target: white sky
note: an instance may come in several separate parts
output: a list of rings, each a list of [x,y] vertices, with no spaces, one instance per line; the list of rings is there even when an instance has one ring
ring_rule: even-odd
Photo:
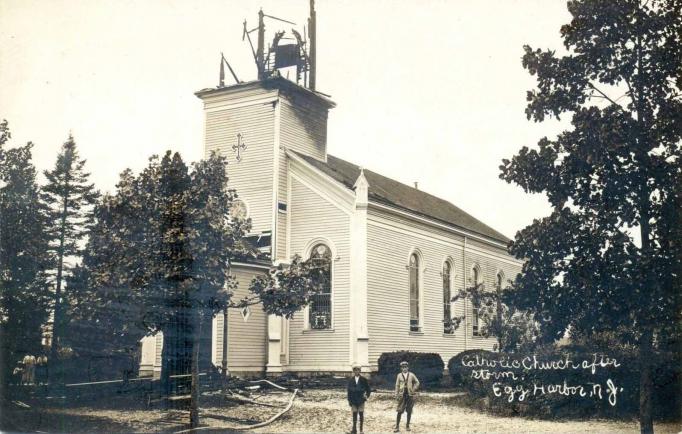
[[[521,65],[522,45],[562,50],[559,27],[570,20],[564,0],[471,0],[467,1],[369,0],[318,0],[318,90],[331,95],[338,106],[329,113],[328,152],[410,185],[418,180],[420,189],[447,199],[508,236],[550,211],[544,196],[532,196],[498,178],[500,159],[512,157],[523,145],[534,146],[542,135],[555,136],[565,125],[554,122],[538,124],[525,120],[525,94],[535,83]],[[256,71],[247,42],[241,42],[242,22],[246,18],[251,29],[256,26],[258,9],[262,6],[265,13],[293,21],[301,27],[308,15],[308,0],[250,1],[216,0],[69,0],[0,0],[0,117],[9,120],[14,145],[34,141],[34,162],[40,171],[52,167],[59,148],[71,130],[98,188],[111,191],[124,168],[141,169],[149,156],[171,149],[179,151],[188,162],[202,157],[202,105],[193,92],[217,85],[220,51],[224,53],[242,81],[254,80]],[[291,29],[289,25],[266,20],[267,31]],[[232,83],[228,71],[225,84]]]

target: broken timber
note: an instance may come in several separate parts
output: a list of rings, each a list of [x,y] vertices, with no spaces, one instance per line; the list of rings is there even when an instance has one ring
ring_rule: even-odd
[[[294,389],[292,394],[286,407],[281,411],[269,419],[263,422],[251,425],[235,427],[236,426],[207,426],[178,431],[174,434],[181,434],[188,433],[205,430],[218,430],[222,429],[245,430],[259,428],[268,425],[276,420],[289,411],[293,406],[294,401],[299,391],[298,389]]]

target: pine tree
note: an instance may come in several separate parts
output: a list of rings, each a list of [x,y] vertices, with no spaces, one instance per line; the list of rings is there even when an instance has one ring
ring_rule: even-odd
[[[545,193],[554,209],[550,216],[537,220],[517,234],[510,251],[526,261],[521,278],[516,281],[515,304],[534,310],[547,339],[557,339],[568,329],[586,335],[610,332],[638,347],[640,366],[640,425],[642,433],[653,432],[652,407],[653,372],[652,367],[655,351],[679,346],[682,322],[680,225],[682,177],[682,17],[678,0],[633,1],[579,0],[567,2],[573,20],[560,29],[568,54],[560,57],[554,52],[525,47],[523,65],[537,80],[537,88],[528,92],[527,118],[540,122],[549,117],[570,116],[572,128],[559,134],[556,139],[542,138],[535,149],[524,148],[510,160],[503,160],[501,178],[518,184],[528,192]]]
[[[50,266],[50,258],[47,254],[48,246],[46,209],[40,199],[40,192],[36,180],[36,171],[31,162],[31,142],[21,147],[5,149],[5,145],[10,138],[7,120],[0,122],[0,370],[3,389],[11,379],[13,369],[26,354],[37,356],[42,353],[42,327],[47,320],[50,294],[45,270]]]
[[[53,170],[44,172],[47,182],[43,189],[45,202],[49,205],[50,231],[51,238],[50,250],[55,256],[56,268],[54,272],[55,292],[54,290],[51,353],[51,362],[55,362],[65,323],[64,312],[64,282],[72,261],[81,256],[82,244],[93,223],[93,208],[99,196],[92,183],[88,182],[90,174],[84,171],[85,161],[79,157],[73,137],[70,135],[62,147]]]

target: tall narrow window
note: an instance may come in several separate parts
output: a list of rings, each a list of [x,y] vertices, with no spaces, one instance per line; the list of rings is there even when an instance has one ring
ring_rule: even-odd
[[[472,305],[472,336],[480,336],[481,334],[479,312],[479,307]],[[472,279],[474,287],[480,284],[480,274],[478,266],[475,266],[472,270]]]
[[[504,279],[504,275],[503,271],[499,271],[496,276],[496,290],[497,294],[496,301],[496,305],[495,309],[496,319],[498,326],[502,324],[502,318],[503,314],[502,303],[501,299]]]
[[[419,307],[420,287],[419,277],[420,268],[419,257],[415,254],[410,255],[409,268],[409,275],[410,319],[410,331],[420,331],[420,305]]]
[[[324,244],[316,244],[311,251],[310,259],[313,266],[313,277],[319,288],[317,292],[311,296],[309,307],[309,323],[311,329],[330,329],[332,325],[331,284],[332,280],[331,269],[331,250]]]
[[[451,265],[449,261],[446,261],[443,266],[442,276],[443,282],[443,325],[444,323],[443,332],[446,334],[451,334],[455,331],[452,323],[451,302]]]

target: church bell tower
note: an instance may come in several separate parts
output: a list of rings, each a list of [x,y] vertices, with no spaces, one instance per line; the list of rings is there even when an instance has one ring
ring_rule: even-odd
[[[252,225],[250,241],[263,253],[269,253],[272,260],[289,260],[285,256],[285,232],[288,209],[287,184],[287,152],[296,152],[326,162],[327,115],[336,104],[325,95],[315,91],[316,47],[316,20],[314,0],[310,0],[310,13],[307,29],[275,32],[271,43],[266,46],[265,19],[296,25],[289,21],[265,14],[261,9],[258,14],[258,26],[250,31],[245,20],[242,38],[248,40],[257,68],[257,80],[242,83],[221,53],[219,85],[215,88],[201,90],[195,94],[204,102],[205,124],[204,148],[206,157],[215,151],[226,157],[228,162],[229,187],[235,189],[239,197],[239,213],[250,218]],[[224,86],[225,65],[229,68],[236,84]],[[256,46],[252,43],[251,34],[257,32]],[[283,78],[292,75],[296,80]]]
[[[236,190],[240,201],[241,212],[252,220],[251,239],[261,252],[269,253],[272,260],[289,260],[285,256],[285,231],[288,214],[287,179],[287,151],[302,154],[326,162],[327,117],[329,109],[336,105],[329,98],[281,77],[271,76],[260,80],[200,91],[195,94],[204,102],[205,126],[204,148],[206,158],[214,151],[226,157],[228,162],[229,187]]]

